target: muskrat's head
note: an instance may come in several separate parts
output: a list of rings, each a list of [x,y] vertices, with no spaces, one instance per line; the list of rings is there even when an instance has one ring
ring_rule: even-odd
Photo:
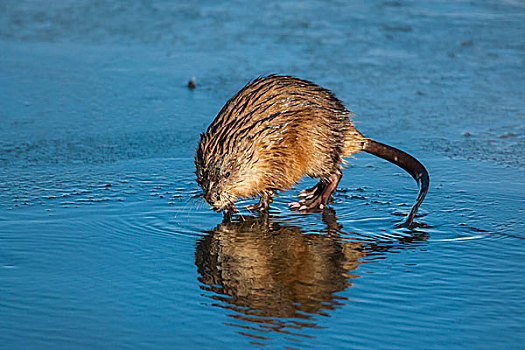
[[[220,146],[211,147],[215,144],[208,138],[207,134],[202,134],[198,145],[194,163],[196,168],[196,180],[203,191],[203,196],[207,203],[217,211],[227,210],[228,211],[234,211],[234,207],[233,203],[236,198],[250,196],[253,188],[252,182],[250,176],[250,162],[245,162],[246,148],[226,151]]]

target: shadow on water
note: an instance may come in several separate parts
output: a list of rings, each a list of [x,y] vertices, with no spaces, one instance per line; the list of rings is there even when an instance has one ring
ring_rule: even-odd
[[[264,345],[263,341],[270,341],[274,332],[299,340],[313,337],[300,332],[305,328],[320,328],[316,316],[329,317],[332,311],[348,303],[349,299],[339,294],[352,286],[353,281],[361,276],[355,272],[361,264],[383,257],[386,252],[397,251],[402,247],[419,245],[427,239],[427,234],[411,234],[406,236],[371,239],[358,234],[342,232],[333,210],[324,210],[322,215],[325,228],[318,233],[307,233],[300,227],[278,222],[278,218],[266,215],[235,217],[229,221],[224,221],[197,242],[195,257],[202,289],[209,292],[208,297],[214,300],[213,306],[233,311],[229,316],[235,320],[227,324],[241,329],[238,333],[251,339],[252,343]]]

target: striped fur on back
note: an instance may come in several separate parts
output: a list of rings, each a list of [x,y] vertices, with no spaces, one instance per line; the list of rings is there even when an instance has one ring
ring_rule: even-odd
[[[304,175],[325,180],[335,171],[341,168],[342,157],[360,151],[365,138],[353,127],[349,118],[351,114],[331,92],[313,83],[288,76],[269,75],[255,80],[248,84],[227,102],[205,133],[201,135],[195,159],[197,181],[203,189],[205,199],[213,206],[221,208],[239,197],[249,197],[286,189],[296,183]]]

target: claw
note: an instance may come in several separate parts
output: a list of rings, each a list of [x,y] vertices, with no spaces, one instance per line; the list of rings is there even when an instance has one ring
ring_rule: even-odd
[[[291,210],[299,210],[300,212],[318,209],[325,209],[330,197],[337,187],[342,175],[342,171],[338,171],[333,173],[330,177],[330,181],[325,183],[324,182],[320,182],[314,187],[300,192],[299,195],[300,200],[289,205]]]
[[[299,202],[294,202],[290,204],[289,207],[292,210],[296,210],[300,208],[301,207],[301,203]]]
[[[306,197],[306,199],[312,198],[314,195],[323,189],[324,185],[322,182],[317,183],[314,187],[300,191],[298,195],[299,199],[301,197]]]

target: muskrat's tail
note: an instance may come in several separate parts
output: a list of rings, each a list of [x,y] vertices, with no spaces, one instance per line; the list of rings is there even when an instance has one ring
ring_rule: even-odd
[[[395,148],[367,138],[362,144],[362,150],[379,157],[399,166],[409,173],[418,183],[419,187],[419,193],[416,202],[413,206],[409,215],[404,223],[399,226],[410,227],[419,207],[424,199],[429,187],[429,176],[427,171],[423,165],[416,159],[410,155],[400,150]]]

